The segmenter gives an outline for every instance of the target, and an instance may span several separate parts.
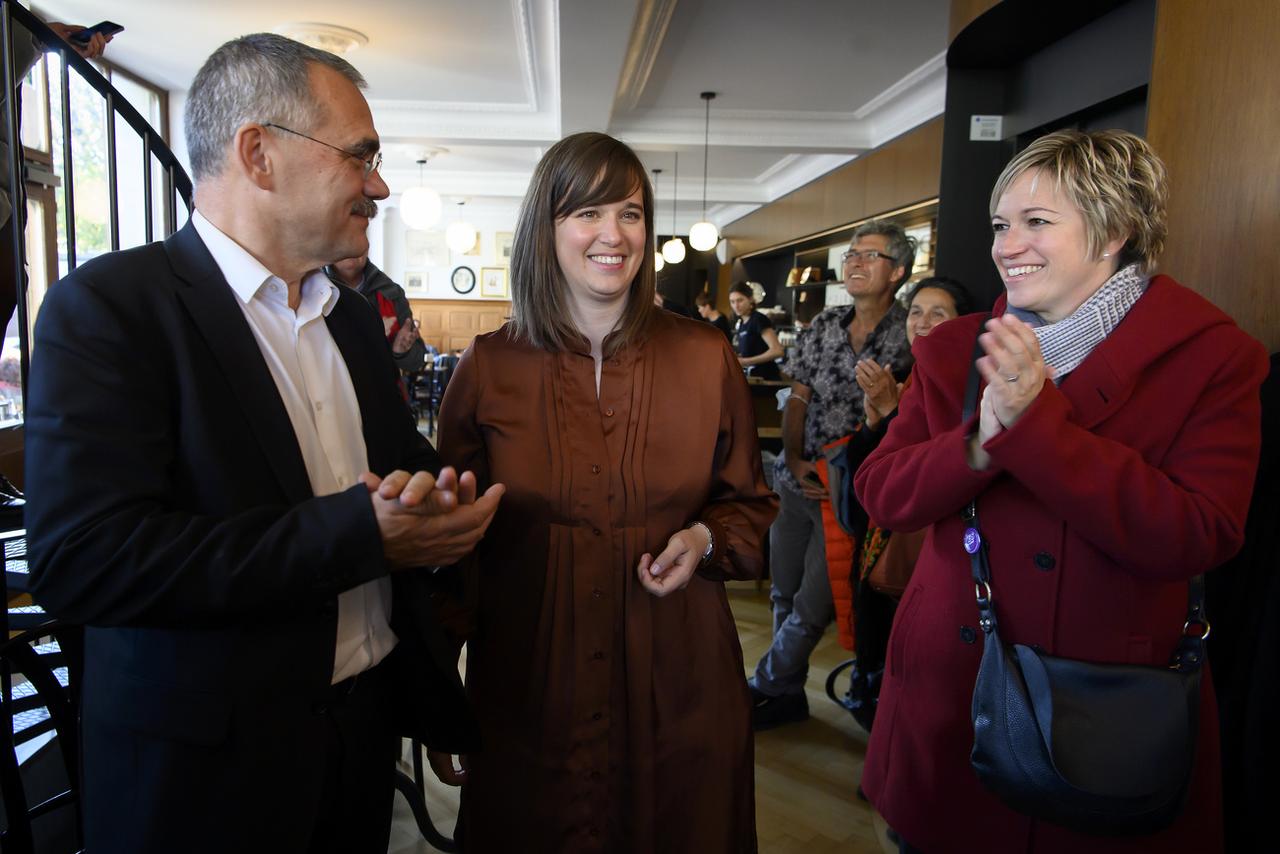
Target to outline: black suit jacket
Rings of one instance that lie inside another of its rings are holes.
[[[86,807],[89,823],[120,811],[159,834],[172,827],[192,841],[242,822],[268,821],[267,839],[305,840],[321,779],[314,748],[324,719],[312,712],[329,690],[334,658],[338,593],[388,573],[370,500],[360,483],[334,496],[314,497],[288,415],[237,299],[190,223],[169,240],[92,260],[50,289],[37,322],[27,409],[27,523],[34,596],[52,615],[87,625],[83,695]],[[388,664],[398,671],[402,733],[455,752],[474,749],[476,736],[450,651],[434,618],[424,571],[395,573],[391,624],[400,641]],[[326,322],[348,366],[358,399],[371,471],[384,475],[395,468],[439,470],[439,457],[416,429],[396,386],[396,372],[379,323],[361,296],[344,288]]]

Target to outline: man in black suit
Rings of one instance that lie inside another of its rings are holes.
[[[35,596],[54,616],[86,624],[82,719],[86,850],[97,852],[386,852],[400,734],[455,754],[475,748],[475,729],[433,605],[429,566],[452,564],[471,550],[489,524],[503,488],[476,497],[474,476],[446,470],[409,418],[379,323],[361,296],[327,281],[322,265],[367,252],[366,227],[388,189],[379,175],[379,143],[357,72],[343,60],[281,37],[261,34],[228,42],[208,59],[190,88],[185,120],[196,189],[193,219],[168,241],[96,258],[50,289],[36,331],[27,423],[28,533]]]

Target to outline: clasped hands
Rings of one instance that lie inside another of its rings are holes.
[[[983,470],[989,465],[989,456],[982,446],[1000,432],[1013,426],[1022,416],[1039,394],[1045,382],[1053,377],[1053,368],[1045,364],[1038,339],[1031,327],[1011,314],[988,320],[978,340],[985,354],[976,360],[976,366],[986,384],[979,407],[979,430],[969,441],[969,462],[972,469]]]
[[[422,470],[414,474],[398,470],[382,478],[368,471],[359,478],[369,491],[383,544],[384,555],[391,569],[453,564],[471,552],[484,534],[492,520],[505,489],[502,484],[493,484],[478,498],[475,476],[470,471],[458,476],[452,467],[444,467],[438,477]]]
[[[903,384],[897,382],[888,365],[883,366],[870,359],[861,359],[855,366],[855,380],[863,392],[863,404],[865,420],[868,426],[873,429],[897,408]]]

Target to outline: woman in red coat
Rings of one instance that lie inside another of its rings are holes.
[[[1063,131],[1038,139],[1005,168],[992,194],[993,259],[1007,288],[988,322],[975,314],[946,324],[916,344],[915,375],[885,440],[856,473],[857,494],[871,516],[892,530],[932,526],[893,625],[880,703],[861,786],[911,852],[1210,852],[1222,849],[1217,717],[1207,666],[1202,681],[1196,764],[1187,806],[1172,826],[1152,836],[1091,838],[1015,812],[983,788],[971,768],[970,702],[983,646],[959,511],[976,495],[987,542],[1003,640],[1039,647],[1051,655],[1102,663],[1167,664],[1184,627],[1190,578],[1223,562],[1240,547],[1259,448],[1259,387],[1267,368],[1264,350],[1212,304],[1153,269],[1165,237],[1166,172],[1145,141],[1128,133]],[[960,423],[975,337],[980,333],[982,390],[977,415]]]

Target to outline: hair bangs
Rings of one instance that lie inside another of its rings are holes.
[[[573,170],[566,169],[563,176],[564,185],[556,195],[559,201],[552,218],[559,220],[585,207],[621,202],[642,189],[647,179],[643,172],[637,171],[637,162],[631,152],[618,146],[597,145],[589,147],[584,163],[575,164]]]

